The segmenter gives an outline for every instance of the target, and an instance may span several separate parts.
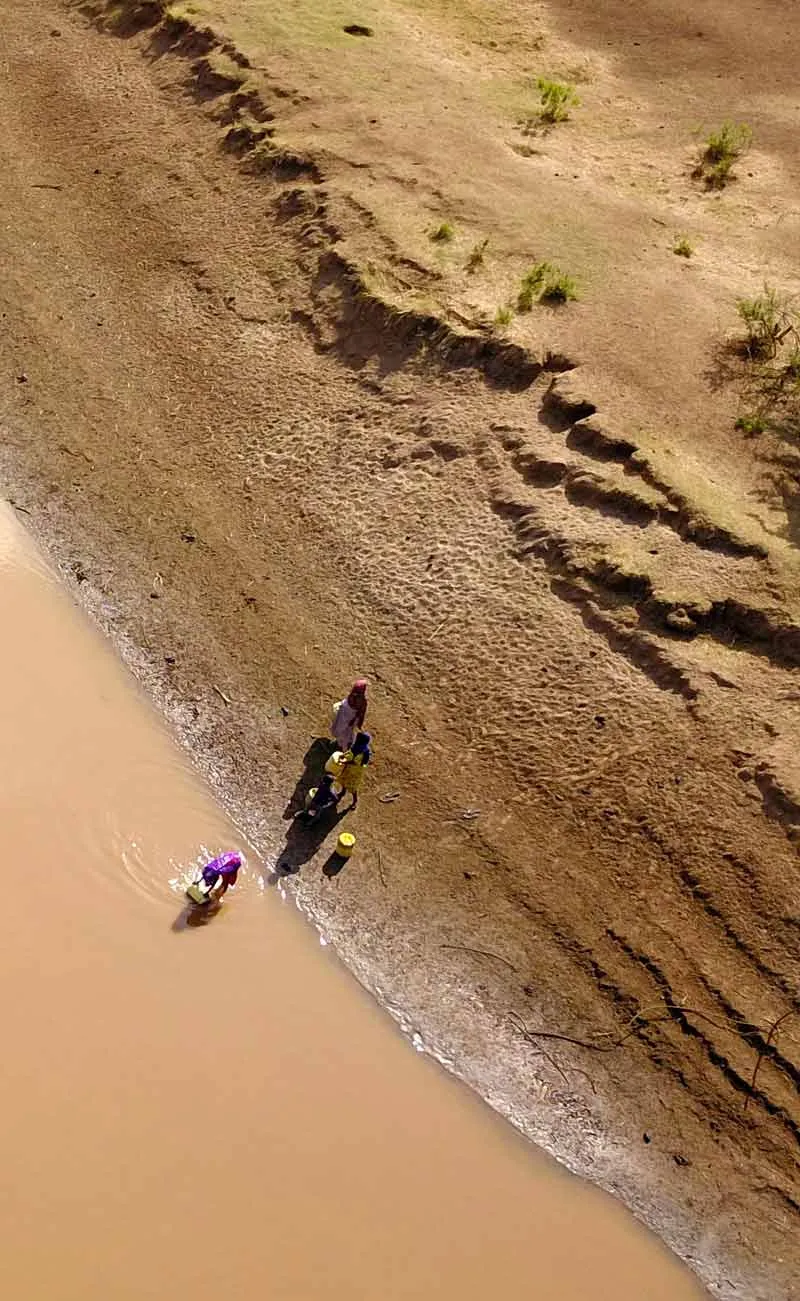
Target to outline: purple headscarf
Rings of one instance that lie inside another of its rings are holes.
[[[221,875],[231,886],[236,884],[238,872],[242,865],[243,859],[241,854],[234,851],[224,853],[211,861],[204,867],[202,874],[203,880],[212,887]]]

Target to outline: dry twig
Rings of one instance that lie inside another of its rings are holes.
[[[510,1013],[510,1020],[522,1037],[538,1051],[543,1051],[539,1040],[543,1039],[567,1043],[595,1052],[610,1052],[622,1046],[629,1038],[652,1025],[674,1020],[674,1014],[689,1015],[704,1021],[722,1031],[745,1036],[764,1032],[747,1021],[734,1021],[728,1024],[723,1023],[694,1008],[681,1004],[667,1002],[662,1012],[659,1006],[640,1010],[632,1017],[623,1031],[615,1035],[612,1031],[599,1032],[595,1040],[588,1040],[556,1032],[530,1029],[517,1013]],[[744,1108],[755,1094],[755,1085],[762,1060],[769,1051],[774,1037],[780,1025],[794,1013],[794,1009],[790,1009],[775,1020],[766,1032],[766,1036],[755,1063]]]
[[[513,963],[501,956],[492,952],[460,944],[451,944],[445,943],[440,945],[441,948],[451,950],[457,950],[497,960],[507,966],[513,971],[517,970]]]
[[[387,884],[382,862],[382,856],[379,848],[377,851],[377,861],[379,874],[382,885],[386,888]]]
[[[758,1054],[754,1067],[749,1087],[749,1093],[745,1098],[743,1110],[747,1110],[750,1099],[754,1096],[756,1080],[763,1058],[769,1049],[774,1036],[782,1022],[793,1015],[794,1009],[790,1009],[775,1020],[770,1027],[764,1044]]]

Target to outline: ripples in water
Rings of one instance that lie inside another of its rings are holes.
[[[102,796],[106,811],[100,818],[82,819],[77,829],[85,845],[87,869],[106,889],[121,886],[158,905],[182,897],[187,885],[207,862],[228,850],[240,849],[245,859],[236,887],[237,897],[264,890],[263,867],[253,850],[212,804],[198,779],[178,753],[173,756],[167,743],[163,760],[136,755],[133,763],[127,763],[118,783],[105,781]]]

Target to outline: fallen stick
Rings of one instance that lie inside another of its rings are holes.
[[[382,884],[386,889],[387,883],[383,868],[381,851],[377,850],[377,859],[379,875]]]
[[[541,1045],[536,1041],[543,1039],[568,1043],[594,1052],[611,1052],[622,1046],[629,1038],[652,1025],[674,1020],[673,1013],[687,1014],[698,1018],[720,1030],[741,1035],[743,1031],[752,1032],[753,1028],[747,1021],[736,1021],[727,1026],[697,1009],[680,1004],[667,1003],[665,1011],[653,1014],[658,1009],[644,1009],[633,1016],[623,1032],[615,1036],[611,1031],[599,1032],[598,1038],[607,1042],[590,1041],[558,1032],[529,1029],[517,1013],[510,1013],[511,1022],[527,1042],[538,1050]],[[781,1015],[768,1030],[766,1041],[758,1056],[749,1087],[749,1097],[754,1096],[754,1087],[761,1061],[768,1050],[773,1036],[782,1022],[793,1014],[793,1009]]]
[[[763,1047],[759,1052],[754,1067],[750,1083],[750,1092],[745,1098],[743,1110],[746,1111],[751,1097],[754,1096],[757,1076],[764,1057],[770,1047],[774,1036],[782,1022],[793,1014],[794,1009],[790,1009],[775,1020],[770,1027]]]
[[[212,688],[215,693],[219,695],[226,705],[231,705],[231,700],[221,688],[217,684],[212,684]]]
[[[516,972],[516,967],[507,959],[498,954],[469,946],[458,944],[450,944],[444,943],[439,946],[444,949],[457,950],[497,960]]]

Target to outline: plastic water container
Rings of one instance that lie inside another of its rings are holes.
[[[345,831],[339,834],[337,845],[337,852],[340,857],[347,859],[352,855],[356,842],[356,838],[353,833]]]

